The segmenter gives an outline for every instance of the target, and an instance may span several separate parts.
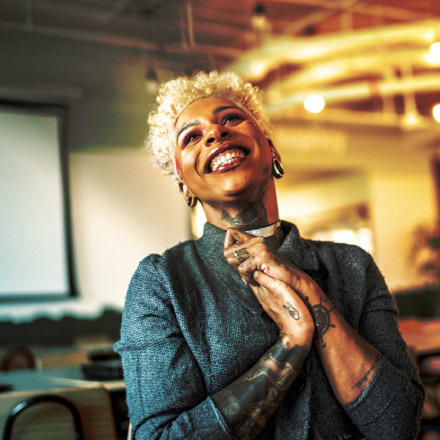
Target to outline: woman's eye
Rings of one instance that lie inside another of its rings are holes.
[[[223,123],[226,125],[233,125],[238,123],[242,121],[243,119],[243,117],[241,115],[237,114],[229,114],[223,119]]]
[[[184,148],[185,147],[189,144],[195,141],[200,135],[198,132],[190,132],[184,136],[182,143],[182,147]]]

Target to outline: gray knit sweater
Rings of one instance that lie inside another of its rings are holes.
[[[279,329],[263,310],[250,289],[227,263],[223,255],[224,231],[207,223],[202,239],[182,243],[166,251],[162,256],[151,255],[142,261],[132,279],[126,299],[120,340],[114,347],[122,356],[130,419],[136,440],[173,439],[228,440],[232,438],[227,424],[210,397],[246,372],[279,338]],[[351,326],[384,355],[378,369],[368,387],[350,407],[342,407],[335,398],[317,355],[313,347],[295,382],[266,426],[257,438],[263,440],[310,439],[353,439],[359,433],[371,440],[413,440],[417,432],[423,401],[423,390],[417,372],[398,329],[396,307],[380,273],[370,256],[358,247],[327,242],[319,242],[302,239],[294,225],[282,222],[286,237],[279,251],[297,266],[313,277]]]

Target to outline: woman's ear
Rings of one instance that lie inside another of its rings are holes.
[[[183,194],[186,189],[186,186],[180,179],[177,184],[180,192]]]
[[[183,183],[183,181],[179,181],[178,184],[179,189],[183,196],[188,206],[192,208],[193,207],[197,204],[197,200],[198,200],[189,189],[186,184]]]
[[[281,157],[277,149],[274,145],[272,141],[268,137],[268,142],[270,150],[271,150],[272,156],[276,158],[279,161],[281,161]]]
[[[272,154],[272,174],[274,178],[279,179],[283,177],[284,175],[284,169],[281,162],[281,158],[279,153],[278,151],[270,139],[268,139],[268,143]]]

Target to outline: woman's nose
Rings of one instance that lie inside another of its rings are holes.
[[[228,130],[227,132],[224,128],[225,127],[221,127],[222,128],[218,129],[215,128],[210,131],[206,137],[205,146],[209,147],[214,143],[220,143],[229,136]]]

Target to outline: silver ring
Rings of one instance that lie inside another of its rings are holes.
[[[236,249],[234,252],[234,257],[240,261],[241,262],[245,261],[244,260],[240,255],[238,251]]]

